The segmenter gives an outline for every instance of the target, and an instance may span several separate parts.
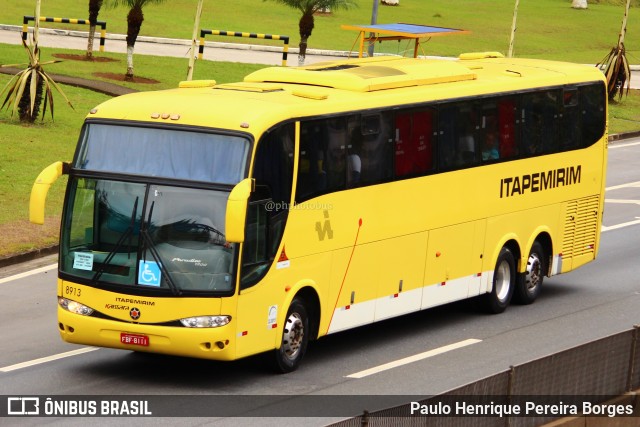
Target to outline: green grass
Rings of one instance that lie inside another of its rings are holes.
[[[55,219],[48,222],[47,226],[43,227],[34,226],[28,223],[28,205],[31,186],[42,169],[54,161],[71,159],[79,131],[87,111],[97,104],[106,100],[108,96],[77,88],[64,86],[64,91],[74,104],[75,111],[68,107],[60,96],[55,96],[55,121],[52,122],[49,115],[43,122],[39,119],[32,125],[25,125],[16,120],[10,119],[10,114],[4,109],[0,114],[0,182],[0,229],[3,237],[0,246],[0,257],[7,255],[53,244],[57,239],[57,228]],[[52,189],[48,197],[46,213],[47,217],[59,218],[63,200],[65,179],[61,179]],[[0,75],[0,85],[4,86],[9,79],[7,75]]]
[[[631,90],[628,97],[624,97],[620,100],[617,99],[609,103],[609,130],[610,134],[624,133],[631,132],[636,132],[640,131],[640,90]]]
[[[30,125],[22,124],[5,109],[0,112],[0,192],[0,257],[49,245],[57,242],[59,214],[63,204],[65,178],[51,187],[47,200],[46,216],[49,220],[44,227],[31,225],[27,222],[29,197],[32,184],[44,167],[58,160],[71,160],[83,121],[88,111],[110,97],[93,91],[62,85],[63,90],[75,108],[69,108],[62,97],[54,91],[55,103],[55,121],[51,120],[50,114]],[[153,90],[177,87],[178,82],[185,79],[187,64],[185,59],[138,55],[135,59],[136,75],[158,80],[158,84],[143,84],[127,83],[123,84],[138,90]],[[123,54],[104,54],[116,61],[98,64],[84,61],[66,61],[44,67],[48,73],[78,76],[91,79],[94,71],[124,74],[126,58]],[[194,78],[213,79],[221,83],[240,80],[243,76],[264,66],[251,64],[199,61],[195,67]],[[0,45],[3,56],[2,61],[6,63],[18,63],[25,61],[26,55],[22,46]],[[42,60],[52,59],[54,53],[83,54],[79,51],[46,49],[43,53]],[[9,75],[0,74],[0,89],[11,79]]]
[[[617,42],[624,10],[619,0],[590,1],[588,10],[573,10],[569,0],[537,0],[520,2],[518,13],[518,28],[515,40],[514,55],[589,63],[599,62]],[[515,0],[403,0],[398,7],[379,6],[378,23],[404,22],[467,29],[472,34],[437,37],[423,44],[423,53],[437,55],[457,55],[464,51],[507,51]],[[292,47],[299,43],[298,28],[299,12],[271,1],[251,0],[235,0],[231,3],[208,0],[204,6],[200,28],[290,35]],[[371,19],[371,0],[357,0],[360,7],[346,11],[339,10],[330,15],[316,17],[314,30],[309,42],[309,48],[350,50],[356,41],[357,32],[341,30],[341,24],[369,24]],[[173,0],[161,5],[153,5],[145,8],[141,35],[147,35],[187,39],[191,37],[196,0]],[[87,18],[87,1],[59,0],[42,2],[42,16],[78,18]],[[0,11],[0,23],[21,25],[23,15],[33,15],[33,1],[5,0]],[[632,63],[640,63],[640,19],[634,16],[640,13],[639,0],[635,0],[628,24],[626,44]],[[126,8],[102,9],[99,19],[107,21],[107,32],[126,34]],[[390,53],[402,52],[408,47],[406,43],[388,42],[378,46],[375,50]],[[243,43],[260,43],[260,40],[209,36],[207,40]],[[45,23],[45,27],[87,30],[85,26]]]
[[[57,160],[71,160],[80,128],[88,111],[97,104],[108,99],[107,95],[63,85],[64,92],[72,100],[75,110],[68,107],[60,96],[55,96],[55,121],[51,121],[48,110],[44,121],[38,119],[33,125],[26,125],[10,118],[10,113],[4,109],[0,115],[0,178],[0,223],[8,222],[19,217],[26,218],[28,213],[28,202],[31,186],[36,177],[45,166]],[[60,193],[53,192],[48,201],[48,212],[59,212],[61,205]],[[2,87],[9,80],[9,76],[0,75],[0,83]]]
[[[45,70],[49,73],[76,76],[88,79],[105,81],[138,90],[157,90],[177,87],[178,82],[186,79],[188,60],[183,58],[162,57],[143,55],[134,55],[134,73],[136,77],[142,77],[159,81],[155,84],[145,84],[126,82],[119,82],[94,76],[95,72],[124,75],[126,70],[126,55],[106,52],[95,56],[113,59],[111,62],[99,62],[67,60],[53,64],[45,65]],[[265,65],[224,62],[196,61],[193,79],[215,79],[219,84],[239,80],[245,75],[265,66]],[[24,47],[19,45],[0,45],[2,52],[1,64],[15,64],[24,63],[27,57]],[[84,54],[76,50],[43,48],[41,56],[42,61],[55,60],[54,54]]]

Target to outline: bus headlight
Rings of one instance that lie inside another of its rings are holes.
[[[86,316],[90,316],[94,310],[91,308],[72,300],[63,297],[59,297],[58,300],[59,305],[64,309],[73,313]]]
[[[226,325],[230,322],[231,318],[230,316],[221,315],[217,316],[200,316],[185,318],[180,320],[183,326],[191,328],[211,328],[218,327]]]

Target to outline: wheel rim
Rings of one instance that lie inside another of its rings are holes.
[[[541,281],[542,275],[542,264],[538,254],[532,253],[529,257],[527,264],[526,285],[526,289],[528,293],[533,293],[539,285]]]
[[[282,346],[284,355],[290,360],[294,360],[299,354],[302,346],[304,335],[304,326],[301,315],[295,312],[290,314],[286,321],[285,329],[284,329]]]
[[[496,271],[495,283],[496,295],[499,301],[504,301],[507,297],[511,284],[511,269],[509,263],[505,260],[503,260],[498,267]]]

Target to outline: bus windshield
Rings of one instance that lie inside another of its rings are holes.
[[[69,180],[69,188],[61,237],[60,273],[95,287],[109,289],[130,285],[132,293],[180,295],[199,294],[228,295],[234,291],[234,263],[235,247],[225,240],[225,211],[230,188],[245,176],[249,147],[249,139],[239,136],[145,127],[123,126],[93,123],[85,128]],[[204,181],[221,189],[199,184]]]
[[[107,288],[117,285],[127,285],[138,288],[141,293],[169,293],[175,295],[196,292],[200,293],[227,294],[233,291],[233,270],[234,246],[226,242],[224,224],[225,211],[228,192],[87,178],[72,178],[64,226],[61,237],[61,271],[96,287]]]
[[[234,135],[200,132],[189,129],[174,129],[94,123],[86,124],[73,167],[78,169],[112,173],[130,174],[232,185],[236,184],[244,178],[249,150],[249,143],[245,137]]]

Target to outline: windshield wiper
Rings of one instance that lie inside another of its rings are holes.
[[[115,247],[111,250],[103,262],[100,267],[96,272],[91,280],[94,285],[103,273],[105,272],[106,268],[111,262],[115,256],[125,240],[129,237],[129,246],[131,246],[131,239],[135,225],[135,213],[137,212],[137,208],[139,200],[139,196],[135,199],[131,215],[131,220],[129,225],[125,231],[121,235],[116,243]],[[130,252],[128,252],[128,256],[130,259]]]
[[[155,202],[154,200],[151,205],[146,223],[144,223],[140,231],[141,236],[143,237],[143,241],[147,247],[155,261],[158,265],[167,282],[167,283],[173,294],[177,296],[182,294],[181,290],[177,287],[171,276],[162,261],[162,259],[156,249],[156,246],[151,237],[148,231],[148,227],[151,223],[151,219]]]

